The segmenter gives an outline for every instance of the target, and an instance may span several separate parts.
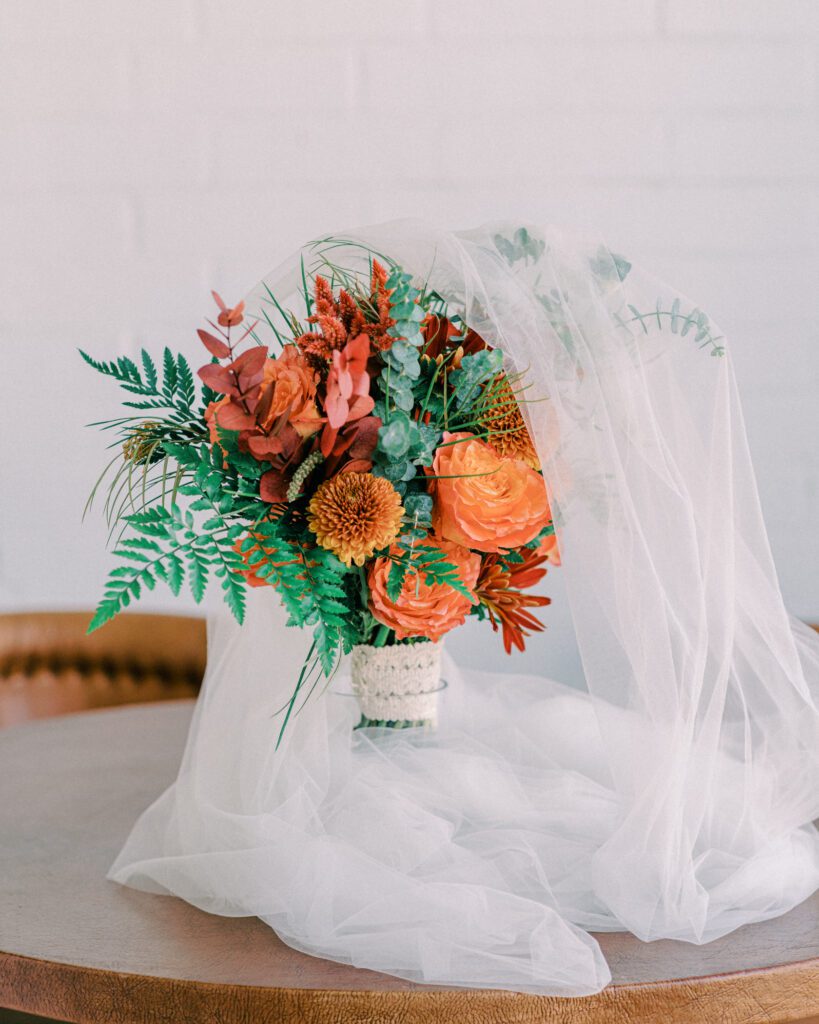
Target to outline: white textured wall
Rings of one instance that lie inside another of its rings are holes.
[[[210,286],[235,299],[302,240],[353,224],[416,214],[457,226],[514,215],[597,229],[631,258],[650,265],[705,307],[730,334],[767,521],[787,598],[796,613],[819,619],[818,445],[817,76],[818,0],[469,0],[300,0],[0,0],[0,320],[2,365],[0,415],[0,603],[5,607],[90,606],[104,578],[103,529],[97,518],[79,527],[84,496],[104,456],[101,438],[81,425],[114,412],[116,391],[80,365],[77,345],[105,357],[166,343],[197,353],[192,331],[208,308]]]

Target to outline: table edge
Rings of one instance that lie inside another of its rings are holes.
[[[502,1021],[501,1010],[515,1008],[515,1023],[571,1024],[579,1020],[592,1024],[591,1012],[599,1010],[607,1024],[646,1019],[660,1009],[669,1016],[685,1007],[689,1024],[761,1024],[797,1021],[819,1012],[819,957],[772,966],[712,975],[615,985],[586,997],[541,996],[495,989],[461,989],[428,987],[400,990],[267,987],[135,974],[41,959],[0,951],[0,1006],[75,1022],[167,1022],[169,1007],[175,1007],[172,1019],[185,1024],[217,1018],[225,1024],[253,1019],[252,1015],[275,1010],[286,1019],[333,1023],[343,1014],[367,1013],[368,1022],[392,1021],[400,1009],[402,1024],[429,1024],[432,1013],[446,1005],[476,1024]]]

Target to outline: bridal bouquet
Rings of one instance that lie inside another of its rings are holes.
[[[333,265],[325,255],[312,273],[302,265],[303,320],[268,293],[257,318],[247,321],[244,302],[230,308],[214,293],[218,313],[198,335],[211,360],[197,371],[202,385],[199,397],[188,361],[165,348],[160,371],[148,351],[141,352],[141,367],[125,356],[106,363],[81,354],[93,368],[115,379],[129,394],[128,415],[98,425],[117,433],[105,510],[118,537],[114,553],[123,562],[113,569],[89,630],[95,630],[161,580],[177,595],[185,578],[197,602],[214,576],[234,617],[243,620],[246,587],[273,586],[294,626],[313,628],[313,643],[293,700],[313,667],[329,677],[341,655],[357,646],[384,647],[438,640],[472,614],[500,630],[507,653],[544,627],[530,611],[550,599],[525,592],[545,576],[544,562],[559,563],[547,492],[535,449],[519,407],[529,399],[522,377],[503,372],[501,352],[491,349],[436,292],[415,286],[399,265],[369,256],[369,274],[358,276]]]

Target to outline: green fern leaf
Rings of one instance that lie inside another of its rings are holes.
[[[177,367],[173,354],[169,348],[165,347],[163,351],[163,392],[166,397],[173,399],[176,391],[178,378]]]
[[[158,380],[157,370],[152,358],[147,350],[141,349],[141,356],[145,377],[145,383],[147,388],[155,392],[157,388]]]

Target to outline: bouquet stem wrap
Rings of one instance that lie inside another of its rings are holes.
[[[352,649],[350,669],[353,690],[357,697],[365,720],[369,723],[391,723],[435,727],[438,719],[438,700],[441,687],[441,643],[418,643],[378,647],[367,645],[358,645]]]
[[[811,821],[819,815],[819,643],[784,607],[761,515],[730,356],[720,332],[697,306],[601,245],[550,230],[500,225],[452,235],[411,221],[366,231],[334,247],[333,259],[352,274],[365,273],[371,253],[385,253],[464,312],[467,323],[503,354],[508,372],[527,371],[533,400],[523,408],[550,490],[584,680],[582,690],[539,677],[498,677],[447,668],[446,710],[439,731],[405,730],[375,739],[364,729],[353,734],[353,702],[311,699],[295,717],[276,752],[277,711],[286,699],[310,641],[288,628],[271,592],[254,593],[244,629],[222,620],[211,624],[208,671],[178,781],[141,818],[110,873],[119,883],[176,895],[217,914],[260,916],[296,949],[418,981],[569,995],[597,992],[611,977],[591,930],[630,930],[643,940],[674,938],[699,943],[791,909],[819,886],[819,841]],[[253,315],[271,292],[296,302],[302,263],[321,258],[321,245],[309,248],[273,273],[247,301]]]

